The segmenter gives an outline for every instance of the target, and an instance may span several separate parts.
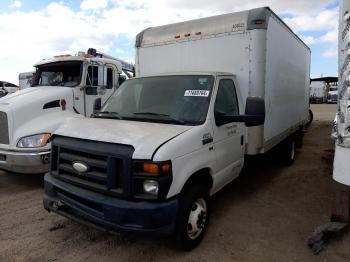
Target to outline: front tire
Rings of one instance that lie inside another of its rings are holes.
[[[189,251],[197,247],[203,238],[208,225],[209,219],[209,189],[203,185],[195,185],[188,188],[184,193],[181,199],[176,230],[175,236],[178,247],[185,251]]]

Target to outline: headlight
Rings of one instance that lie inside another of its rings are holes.
[[[149,194],[157,196],[159,189],[158,181],[152,180],[145,180],[143,183],[143,188],[144,192]]]
[[[38,148],[46,146],[49,141],[49,139],[51,136],[51,134],[47,133],[42,133],[44,134],[40,134],[24,137],[19,140],[17,144],[17,147],[22,148]]]
[[[172,181],[172,165],[171,161],[156,161],[158,162],[149,161],[135,160],[133,166],[132,187],[132,191],[134,198],[138,199],[147,200],[154,200],[165,199],[167,195],[171,185]]]

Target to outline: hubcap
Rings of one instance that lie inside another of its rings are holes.
[[[195,239],[200,235],[204,228],[206,222],[207,216],[207,206],[206,201],[202,198],[198,198],[193,204],[190,212],[188,221],[187,226],[187,231],[188,235],[191,239]]]

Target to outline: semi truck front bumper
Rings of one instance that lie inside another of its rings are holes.
[[[11,172],[27,174],[44,173],[49,170],[49,165],[50,151],[36,152],[34,153],[30,152],[20,152],[4,150],[0,150],[0,169]]]
[[[178,200],[176,199],[159,203],[155,202],[141,201],[137,202],[124,200],[89,191],[58,180],[47,173],[44,178],[45,192],[43,202],[45,210],[54,212],[85,225],[109,232],[121,232],[148,233],[160,235],[169,235],[174,231],[178,207]]]

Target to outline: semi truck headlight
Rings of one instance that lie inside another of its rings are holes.
[[[149,194],[156,195],[158,194],[159,188],[158,182],[154,180],[145,180],[143,183],[143,188],[144,192]]]
[[[51,134],[47,133],[42,133],[44,134],[40,134],[24,137],[19,140],[17,144],[17,147],[22,148],[38,148],[46,146],[49,141]]]

